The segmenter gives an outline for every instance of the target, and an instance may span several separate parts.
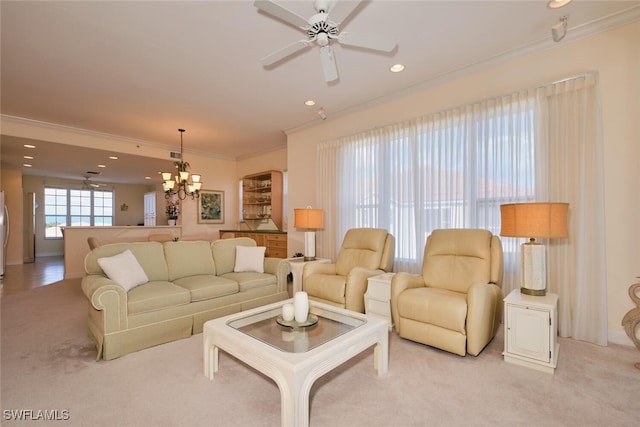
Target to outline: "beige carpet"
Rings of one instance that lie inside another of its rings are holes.
[[[1,391],[2,425],[115,426],[280,426],[280,394],[275,382],[222,352],[219,373],[212,383],[202,375],[202,335],[141,351],[115,360],[95,362],[95,350],[85,331],[86,302],[79,287],[79,280],[71,280],[1,298]],[[640,424],[640,371],[632,366],[640,360],[640,354],[635,348],[613,345],[602,347],[569,339],[561,339],[559,366],[554,376],[506,363],[502,359],[502,331],[478,357],[460,357],[401,339],[391,333],[389,374],[379,378],[373,368],[373,351],[369,350],[318,380],[312,389],[310,403],[310,426],[631,426]],[[34,418],[47,409],[67,421],[15,421],[7,419],[21,410],[31,410]]]

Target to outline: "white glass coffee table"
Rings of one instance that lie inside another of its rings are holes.
[[[370,347],[374,346],[374,366],[380,377],[388,371],[388,333],[387,322],[382,319],[310,301],[310,312],[318,317],[318,324],[307,328],[291,328],[279,325],[276,321],[284,304],[293,302],[287,300],[254,309],[208,321],[203,326],[203,346],[204,373],[211,381],[218,370],[219,349],[226,352],[273,379],[280,389],[282,426],[303,427],[309,425],[309,392],[316,379]]]

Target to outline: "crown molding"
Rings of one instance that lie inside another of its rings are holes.
[[[548,37],[502,52],[477,62],[466,64],[441,74],[429,77],[421,82],[400,91],[385,95],[361,104],[342,110],[330,113],[331,117],[338,118],[370,108],[446,83],[456,80],[504,63],[547,50],[560,47],[568,43],[623,26],[640,20],[640,4],[635,4],[625,10],[567,29],[567,34],[561,42],[553,42],[550,30]],[[289,135],[310,128],[323,125],[325,121],[316,119],[309,122],[284,130],[285,134]]]
[[[131,147],[132,150],[144,147],[154,150],[166,152],[161,158],[165,158],[170,159],[170,152],[177,152],[176,146],[101,132],[64,125],[15,116],[0,114],[0,127],[2,135],[34,139],[43,139],[43,133],[45,139],[51,142],[64,143],[69,140],[73,140],[79,137],[92,140],[98,143],[113,143]],[[203,157],[234,161],[234,158],[200,150],[183,149],[184,153]],[[36,137],[30,136],[35,133],[39,135]],[[131,152],[135,155],[135,150]]]

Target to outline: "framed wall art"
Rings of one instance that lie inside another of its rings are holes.
[[[198,223],[224,224],[224,191],[208,190],[201,190],[198,200]]]

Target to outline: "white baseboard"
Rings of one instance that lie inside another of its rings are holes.
[[[624,331],[614,330],[608,330],[608,342],[611,343],[623,345],[628,346],[635,346],[631,340]]]

